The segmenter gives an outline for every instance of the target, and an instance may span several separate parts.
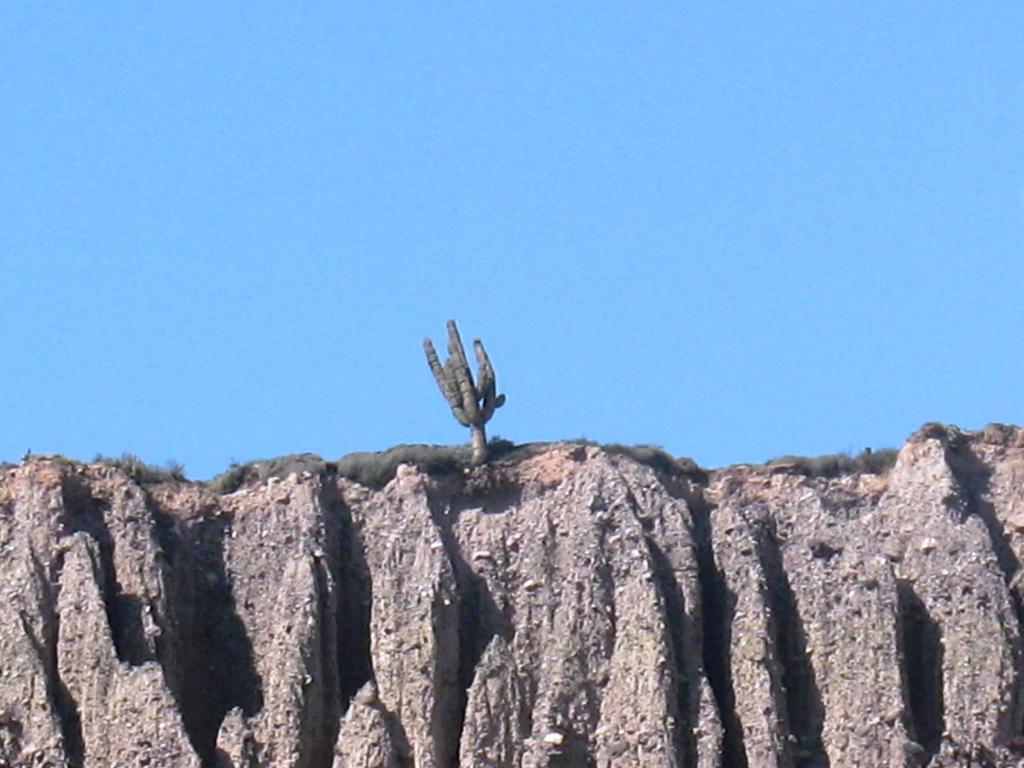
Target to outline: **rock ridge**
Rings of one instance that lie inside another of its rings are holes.
[[[1024,763],[1024,575],[1024,430],[996,424],[974,433],[928,424],[909,439],[888,471],[817,477],[792,464],[729,467],[702,476],[667,474],[599,446],[561,443],[473,470],[434,476],[403,464],[384,488],[368,488],[328,473],[301,472],[252,484],[223,497],[183,480],[142,487],[116,467],[35,455],[0,473],[0,767],[188,766],[198,768],[607,768],[622,766],[740,768],[1015,766]]]

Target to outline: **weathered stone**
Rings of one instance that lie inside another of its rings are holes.
[[[705,485],[670,477],[597,447],[554,445],[464,473],[435,478],[406,466],[380,491],[309,471],[219,497],[189,482],[141,488],[116,469],[32,456],[0,480],[0,766],[183,766],[209,768],[583,768],[770,766],[788,768],[1017,766],[1024,750],[1024,671],[1020,620],[1024,572],[1024,432],[1005,426],[965,434],[931,426],[912,436],[890,472],[814,479],[796,464],[714,470]]]

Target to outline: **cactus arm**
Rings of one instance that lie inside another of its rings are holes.
[[[442,394],[448,402],[451,407],[461,406],[461,398],[458,388],[453,385],[453,381],[448,374],[447,370],[441,366],[440,362],[435,349],[429,338],[424,338],[423,344],[429,367]]]
[[[486,398],[481,410],[482,416],[485,422],[489,420],[493,414],[493,411],[505,404],[506,398],[504,394],[501,394],[496,397]]]
[[[482,342],[478,339],[474,339],[473,344],[475,354],[478,364],[477,376],[476,380],[478,393],[485,399],[489,393],[493,393],[496,385],[494,371]]]
[[[464,426],[471,426],[472,422],[464,411],[462,394],[453,374],[452,358],[446,361],[445,367],[441,365],[435,349],[431,341],[425,337],[423,344],[428,363],[440,391],[447,401],[454,416],[459,423]]]
[[[472,426],[473,422],[461,405],[453,405],[450,406],[453,415],[460,424],[467,427]]]
[[[462,407],[465,415],[469,420],[470,424],[481,425],[480,414],[478,406],[478,396],[466,358],[464,348],[457,328],[453,320],[449,320],[447,324],[449,340],[448,346],[449,356],[446,367],[450,365],[450,374],[460,394]]]
[[[482,399],[481,408],[481,416],[484,424],[490,419],[496,409],[502,406],[505,401],[505,395],[496,395],[496,378],[490,361],[483,344],[479,339],[474,339],[474,349],[478,363],[478,373],[477,378],[479,395]]]

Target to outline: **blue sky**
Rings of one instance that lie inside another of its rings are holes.
[[[132,451],[155,463],[179,459],[192,477],[209,477],[233,461],[310,450],[329,457],[406,442],[459,442],[466,438],[436,390],[419,347],[425,334],[442,344],[447,317],[486,342],[508,402],[489,425],[490,432],[519,442],[574,437],[659,444],[708,466],[896,444],[926,420],[978,427],[990,421],[1023,422],[1021,302],[1024,270],[1024,6],[1018,3],[645,3],[260,3],[86,4],[13,3],[0,14],[0,347],[0,459],[17,459],[28,449],[83,458]]]

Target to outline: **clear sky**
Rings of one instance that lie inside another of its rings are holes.
[[[966,3],[876,2],[727,3],[12,3],[0,13],[0,459],[16,460],[28,449],[82,458],[131,451],[154,463],[181,460],[191,477],[209,477],[235,461],[311,449],[328,457],[406,442],[460,442],[466,438],[435,388],[420,347],[424,334],[443,345],[445,319],[457,318],[465,338],[483,337],[508,400],[489,425],[490,432],[518,442],[563,438],[655,443],[707,466],[898,444],[925,420],[976,428],[990,421],[1024,422],[1024,4],[1009,1]]]

